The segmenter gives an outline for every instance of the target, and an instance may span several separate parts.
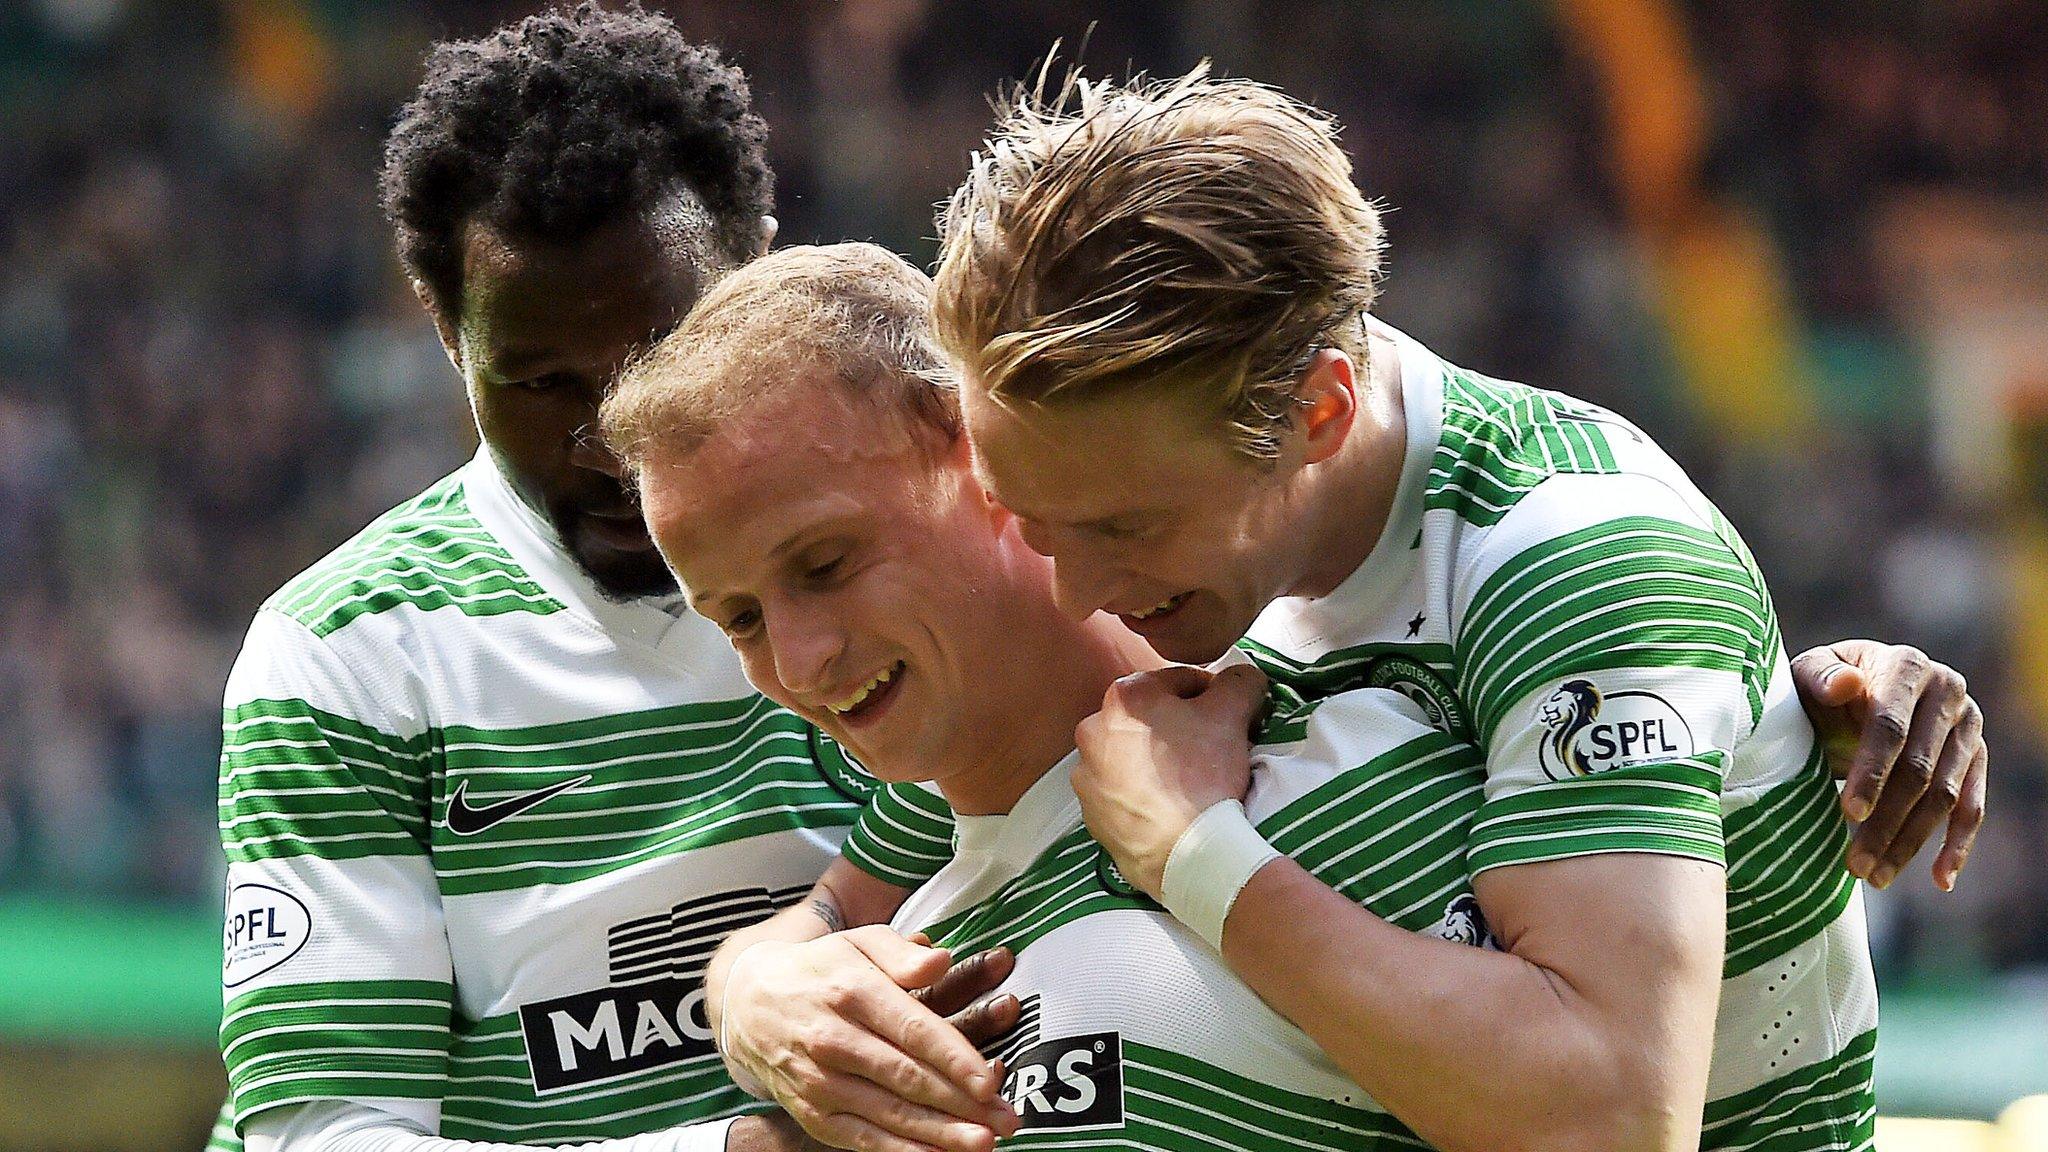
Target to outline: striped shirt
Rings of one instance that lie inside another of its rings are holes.
[[[228,873],[222,1042],[232,1093],[211,1147],[238,1148],[237,1124],[266,1109],[323,1099],[367,1101],[455,1138],[554,1145],[636,1134],[756,1107],[726,1076],[703,1019],[701,971],[720,938],[805,893],[835,852],[873,784],[807,725],[752,691],[718,630],[673,602],[607,600],[576,566],[550,530],[483,456],[376,522],[278,592],[259,613],[227,687],[219,806]]]
[[[1352,1152],[1422,1147],[1421,1141],[1350,1081],[1308,1036],[1269,1009],[1202,940],[1122,879],[1104,850],[1087,836],[1068,777],[1072,755],[1039,780],[1007,815],[959,818],[957,852],[893,919],[900,931],[922,930],[960,954],[1000,944],[1017,951],[1017,967],[1004,986],[1025,1005],[1018,1029],[989,1049],[1008,1068],[1005,1091],[1023,1124],[1006,1148],[1138,1148],[1185,1152],[1287,1148]],[[1256,747],[1247,813],[1272,844],[1339,891],[1399,927],[1445,937],[1444,948],[1488,944],[1464,868],[1465,840],[1481,802],[1484,769],[1473,748],[1431,727],[1415,704],[1390,691],[1361,690],[1277,713]]]
[[[1791,1152],[1869,1148],[1874,1132],[1873,1074],[1877,1008],[1859,893],[1842,863],[1848,833],[1822,756],[1794,692],[1774,610],[1758,568],[1737,534],[1667,455],[1621,416],[1563,395],[1487,378],[1445,363],[1415,341],[1374,323],[1398,348],[1409,446],[1393,509],[1370,556],[1330,596],[1276,600],[1239,646],[1277,683],[1310,699],[1367,687],[1396,690],[1420,705],[1435,725],[1484,757],[1485,792],[1467,843],[1470,874],[1516,864],[1616,852],[1675,854],[1727,869],[1726,951],[1702,1148]],[[902,886],[934,873],[950,857],[952,817],[933,792],[884,788],[846,843],[850,860]]]

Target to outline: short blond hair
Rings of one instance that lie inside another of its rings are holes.
[[[607,444],[636,475],[657,442],[686,450],[710,435],[721,423],[823,369],[848,392],[919,433],[937,433],[949,444],[960,433],[957,387],[930,323],[931,278],[898,256],[870,243],[789,247],[751,262],[723,278],[700,300],[678,329],[626,366],[600,411],[599,426]]]
[[[941,340],[975,385],[999,402],[1045,403],[1156,384],[1192,398],[1216,412],[1239,449],[1256,458],[1272,459],[1309,358],[1318,347],[1334,346],[1363,357],[1363,316],[1375,298],[1384,242],[1378,211],[1357,189],[1331,117],[1266,85],[1209,76],[1206,63],[1182,77],[1115,84],[1072,77],[1048,98],[1045,84],[1015,93],[940,218],[941,256],[936,281],[936,321]]]

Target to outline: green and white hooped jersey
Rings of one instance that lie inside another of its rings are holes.
[[[1471,874],[1506,865],[1613,852],[1670,853],[1726,866],[1728,886],[1726,957],[1702,1148],[1802,1152],[1869,1148],[1874,1132],[1873,1072],[1877,1009],[1859,892],[1842,864],[1847,835],[1834,787],[1797,699],[1763,577],[1736,533],[1666,454],[1621,416],[1565,396],[1481,376],[1446,364],[1417,342],[1374,322],[1398,346],[1409,446],[1393,514],[1366,562],[1329,597],[1275,601],[1239,646],[1276,681],[1310,700],[1363,687],[1394,689],[1417,702],[1437,727],[1484,752],[1486,793],[1467,848]],[[846,843],[847,856],[868,871],[908,887],[949,858],[952,815],[931,791],[885,787]]]
[[[1877,1008],[1859,894],[1842,864],[1847,832],[1836,793],[1794,689],[1765,581],[1736,532],[1663,451],[1621,416],[1562,395],[1484,377],[1443,362],[1417,342],[1381,326],[1398,346],[1410,444],[1393,516],[1366,562],[1329,597],[1279,600],[1260,617],[1243,646],[1273,678],[1311,696],[1361,686],[1394,688],[1418,700],[1438,724],[1485,751],[1487,792],[1468,848],[1471,871],[1613,851],[1670,854],[1725,865],[1728,885],[1726,955],[1702,1144],[1707,1149],[1835,1150],[1869,1147],[1875,1130],[1872,1079]]]
[[[1007,815],[959,818],[957,853],[893,918],[900,931],[922,930],[960,954],[1000,944],[1016,950],[1018,966],[1004,986],[1025,1004],[1018,1029],[989,1049],[1008,1067],[1005,1095],[1018,1110],[1023,1126],[1005,1147],[1155,1149],[1184,1152],[1286,1148],[1348,1152],[1421,1147],[1422,1143],[1349,1080],[1306,1035],[1268,1008],[1200,938],[1123,880],[1104,850],[1087,836],[1069,780],[1071,754],[1036,783]],[[1445,937],[1445,949],[1489,943],[1465,874],[1465,841],[1483,794],[1483,768],[1471,747],[1431,727],[1414,704],[1393,692],[1366,690],[1295,708],[1269,725],[1256,751],[1247,812],[1270,842],[1338,890],[1400,927]]]
[[[285,587],[260,611],[227,687],[219,812],[228,870],[222,1042],[232,1093],[211,1147],[238,1148],[237,1124],[268,1108],[321,1099],[364,1100],[455,1138],[560,1145],[645,1132],[756,1107],[727,1077],[701,1013],[701,972],[719,939],[805,893],[834,854],[873,784],[801,721],[755,694],[716,628],[677,605],[604,599],[483,454],[464,468],[385,516]]]

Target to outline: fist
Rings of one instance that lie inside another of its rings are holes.
[[[1202,812],[1219,801],[1242,798],[1250,787],[1251,731],[1265,704],[1267,680],[1251,665],[1237,665],[1216,673],[1192,667],[1172,667],[1128,676],[1116,682],[1106,694],[1102,710],[1082,722],[1075,731],[1080,760],[1072,779],[1089,831],[1108,851],[1127,880],[1157,899],[1167,858],[1183,832]]]

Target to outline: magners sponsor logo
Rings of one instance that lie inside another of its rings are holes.
[[[716,946],[734,929],[763,920],[810,890],[805,885],[774,892],[762,887],[728,890],[678,904],[668,910],[614,925],[607,934],[610,986],[520,1006],[519,1013],[535,1092],[541,1094],[590,1085],[713,1054],[713,1036],[704,1007],[703,973]]]
[[[1022,1131],[1062,1130],[1073,1131],[1121,1127],[1124,1121],[1123,1070],[1120,1033],[1112,1031],[1045,1041],[1024,1049],[1012,1058],[1003,1094],[1019,1114]]]

